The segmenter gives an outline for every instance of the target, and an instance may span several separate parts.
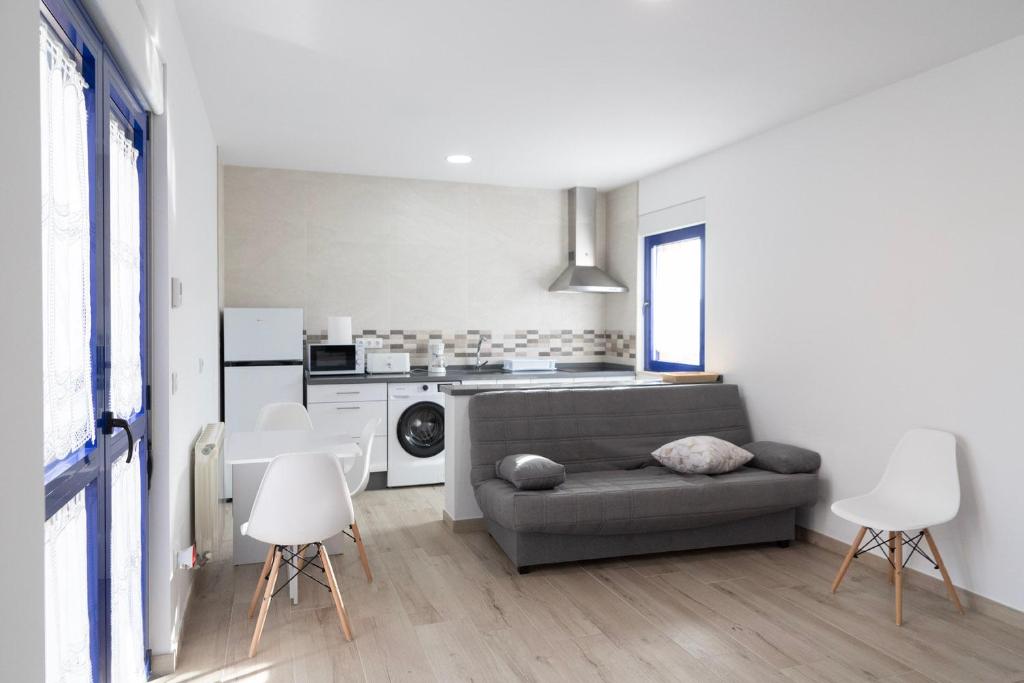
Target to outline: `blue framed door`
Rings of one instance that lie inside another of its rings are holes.
[[[89,350],[88,359],[91,388],[92,435],[85,444],[44,464],[47,532],[67,526],[67,520],[74,516],[84,537],[85,560],[70,563],[85,577],[59,577],[61,591],[81,587],[87,594],[88,636],[71,638],[70,650],[87,641],[84,651],[65,660],[48,658],[47,664],[91,669],[90,679],[97,682],[145,679],[148,669],[146,618],[146,572],[145,555],[149,466],[148,381],[148,300],[146,267],[148,244],[148,118],[83,9],[73,0],[41,0],[41,52],[47,34],[80,73],[85,106],[85,151],[87,162],[89,254],[88,259]],[[137,393],[137,399],[124,401],[124,358],[135,358],[131,394]],[[122,187],[131,187],[138,196],[127,211],[117,197]],[[65,617],[48,595],[47,621]],[[130,183],[112,187],[112,177],[118,167]],[[66,566],[47,568],[49,577],[69,573]],[[69,292],[49,291],[49,295],[78,296],[72,285]],[[73,556],[79,546],[61,548],[66,557]],[[123,614],[131,614],[131,627],[125,630]],[[83,630],[77,621],[68,630]],[[138,663],[134,668],[123,665],[128,660]],[[124,235],[132,235],[126,249]],[[52,633],[47,629],[48,650]]]
[[[136,100],[108,51],[104,60],[103,89],[106,128],[104,162],[105,247],[104,252],[106,280],[104,311],[109,352],[104,355],[107,397],[105,420],[120,419],[125,422],[106,435],[106,483],[109,503],[106,508],[109,605],[107,629],[111,677],[115,679],[148,674],[146,580],[146,535],[148,516],[148,484],[151,458],[148,412],[148,296],[146,265],[148,249],[147,164],[148,116],[141,104]],[[123,202],[125,194],[133,195],[131,202]]]

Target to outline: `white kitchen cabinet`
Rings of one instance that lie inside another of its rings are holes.
[[[593,385],[602,384],[606,385],[610,384],[631,383],[635,381],[635,375],[624,375],[620,376],[588,377],[577,377],[572,382],[577,385]]]
[[[374,418],[380,420],[375,434],[382,435],[386,434],[386,402],[353,402],[349,403],[327,403],[309,404],[308,411],[316,430],[328,433],[348,436],[358,439],[366,423]]]
[[[318,431],[348,436],[354,441],[358,440],[366,423],[377,418],[376,438],[371,453],[371,472],[387,471],[387,383],[374,383],[369,384],[323,384],[307,386],[307,409],[314,427]]]
[[[387,383],[373,383],[371,384],[320,384],[307,386],[307,402],[311,404],[316,403],[383,401],[387,401]]]
[[[525,378],[505,380],[504,383],[527,385],[542,385],[556,387],[573,384],[572,378],[560,377],[543,377],[541,378]],[[499,384],[504,382],[498,381]]]

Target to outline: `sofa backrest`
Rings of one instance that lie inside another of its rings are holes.
[[[741,445],[752,441],[746,412],[736,385],[692,385],[515,391],[482,393],[472,397],[469,404],[471,448],[471,480],[474,486],[495,476],[494,464],[506,455],[527,453],[541,455],[564,465],[568,472],[638,467],[653,460],[651,452],[669,441],[691,435],[710,435]]]

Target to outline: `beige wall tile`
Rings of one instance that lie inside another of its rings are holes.
[[[351,315],[355,330],[439,330],[450,336],[476,328],[500,336],[526,330],[604,330],[607,295],[569,295],[548,293],[547,288],[567,264],[567,194],[561,191],[227,166],[224,170],[225,306],[283,305],[304,307],[308,333],[320,335],[329,315]],[[599,200],[599,244],[611,243],[620,237],[616,230],[604,231],[604,216],[618,217],[629,211],[616,202],[607,205]]]

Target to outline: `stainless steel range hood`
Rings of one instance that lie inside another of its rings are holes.
[[[575,187],[568,191],[569,209],[569,265],[549,287],[550,292],[578,292],[601,293],[628,292],[628,288],[597,267],[595,258],[597,243],[596,205],[597,191],[593,188]]]

